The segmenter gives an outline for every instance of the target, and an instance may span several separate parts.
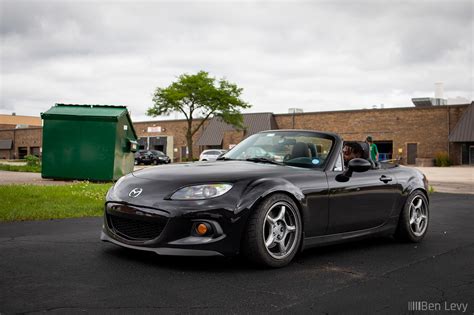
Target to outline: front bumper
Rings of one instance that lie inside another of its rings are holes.
[[[101,240],[125,247],[134,249],[154,252],[161,255],[202,256],[232,256],[238,254],[240,246],[240,241],[244,225],[244,214],[240,213],[237,217],[232,211],[224,209],[190,210],[178,210],[170,211],[116,202],[106,202],[103,229],[101,235]],[[208,235],[200,236],[194,233],[193,227],[200,222],[204,222],[213,227]]]
[[[100,239],[105,242],[108,242],[124,247],[138,250],[155,252],[157,254],[161,255],[184,256],[222,256],[224,255],[216,251],[204,250],[193,249],[179,248],[173,248],[161,247],[155,248],[149,247],[135,246],[120,242],[106,234],[103,230],[101,233]]]

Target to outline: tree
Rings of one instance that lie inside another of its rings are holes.
[[[222,78],[217,81],[204,71],[200,71],[196,74],[183,74],[179,76],[177,81],[164,88],[159,87],[154,91],[153,101],[154,105],[147,110],[147,115],[152,116],[167,115],[173,112],[181,112],[185,117],[187,121],[186,140],[189,154],[188,159],[193,160],[193,137],[202,127],[205,122],[212,117],[220,117],[223,121],[240,129],[243,129],[243,119],[240,110],[252,107],[249,104],[240,99],[243,89],[232,83]],[[192,123],[199,119],[201,119],[196,125]]]

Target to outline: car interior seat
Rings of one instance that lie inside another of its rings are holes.
[[[309,148],[308,149],[308,144],[303,142],[298,142],[293,145],[291,156],[292,159],[304,157],[310,157]]]
[[[311,153],[311,157],[314,158],[318,158],[318,151],[316,146],[314,145],[316,144],[311,143],[307,143],[308,146]]]

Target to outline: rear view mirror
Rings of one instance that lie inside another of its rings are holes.
[[[283,145],[292,145],[296,144],[297,140],[292,138],[286,139],[288,138],[283,138],[278,141],[278,144]]]

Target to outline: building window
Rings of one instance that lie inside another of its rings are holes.
[[[26,147],[18,147],[18,158],[20,159],[24,159],[27,154],[28,156],[28,148]]]
[[[465,165],[474,164],[474,143],[470,142],[472,143],[463,143],[461,146],[461,164]]]
[[[389,140],[384,140],[382,141],[374,141],[374,142],[377,146],[377,148],[379,152],[379,161],[384,161],[393,159],[393,141]]]
[[[40,157],[40,147],[30,147],[30,154],[35,156]]]

